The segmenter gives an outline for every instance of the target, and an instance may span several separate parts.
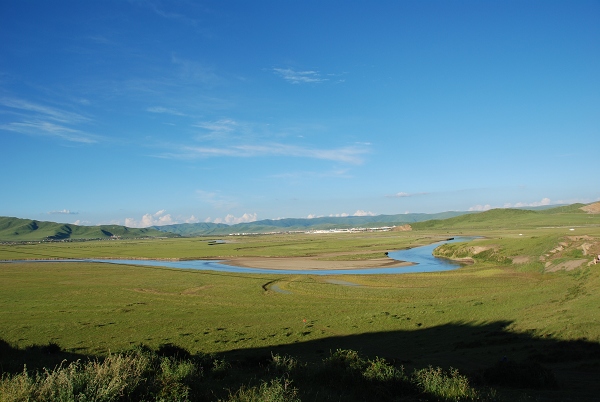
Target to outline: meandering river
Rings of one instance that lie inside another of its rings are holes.
[[[320,270],[283,270],[239,267],[228,265],[216,260],[197,260],[175,261],[145,260],[130,260],[104,259],[84,260],[88,261],[108,263],[166,267],[171,268],[205,270],[239,273],[281,274],[286,275],[292,274],[323,275],[394,274],[446,271],[459,268],[460,264],[444,259],[434,257],[432,253],[435,248],[444,243],[470,240],[470,238],[462,237],[450,240],[404,250],[392,251],[388,253],[389,257],[396,260],[410,262],[416,265],[386,268],[379,268]]]

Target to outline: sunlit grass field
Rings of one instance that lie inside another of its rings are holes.
[[[472,230],[462,235],[483,236],[466,244],[456,243],[450,251],[458,254],[473,246],[494,250],[473,257],[474,263],[454,271],[395,275],[347,275],[341,276],[244,274],[81,262],[13,262],[0,264],[0,337],[16,347],[53,343],[73,353],[102,356],[144,344],[154,348],[170,343],[195,353],[223,353],[231,359],[273,353],[288,353],[317,361],[338,348],[354,349],[367,356],[381,356],[417,369],[431,366],[454,367],[474,373],[506,357],[519,361],[550,352],[560,341],[600,342],[600,265],[587,266],[600,239],[600,228],[593,226],[572,231],[567,227],[500,230]],[[245,256],[310,256],[326,259],[380,258],[383,252],[425,244],[455,235],[444,231],[313,235],[284,235],[223,238],[224,244],[213,244],[214,238],[104,241],[0,245],[0,260],[61,258],[225,258]],[[590,356],[597,360],[550,362],[567,387],[593,391],[600,356]],[[576,258],[584,262],[571,271],[543,272],[547,265]]]

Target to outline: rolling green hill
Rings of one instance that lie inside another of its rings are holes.
[[[183,236],[190,236],[218,234],[221,232],[226,231],[230,226],[226,224],[216,223],[191,223],[187,224],[175,224],[159,226],[153,226],[152,228],[160,231],[165,232],[171,233]]]
[[[176,237],[177,234],[161,232],[157,230],[149,228],[145,228],[141,229],[115,225],[89,226],[80,226],[76,225],[7,217],[0,217],[0,241],[29,241],[62,240],[107,239],[116,237],[123,238],[156,237]]]
[[[600,213],[589,213],[583,210],[584,204],[573,204],[554,208],[533,210],[523,209],[494,209],[483,212],[459,216],[443,220],[431,220],[412,224],[413,229],[508,229],[549,227],[560,226],[600,226]]]

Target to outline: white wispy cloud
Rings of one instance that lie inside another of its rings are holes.
[[[125,218],[125,226],[130,227],[139,228],[143,228],[151,226],[159,226],[177,223],[170,214],[166,214],[166,210],[160,210],[153,214],[148,213],[142,216],[142,218],[138,220],[134,218]]]
[[[243,223],[248,223],[253,222],[257,220],[257,213],[245,213],[241,216],[236,218],[233,214],[229,214],[224,218],[217,218],[213,220],[213,223],[224,223],[229,225]]]
[[[339,213],[335,214],[330,214],[329,217],[346,217],[351,216],[347,213]]]
[[[198,122],[191,126],[202,129],[202,133],[196,138],[200,140],[220,140],[229,139],[234,132],[235,134],[238,130],[247,131],[243,129],[246,125],[240,123],[232,119],[222,119],[214,121],[208,121]]]
[[[197,122],[194,126],[202,128],[210,131],[225,132],[230,132],[235,130],[235,127],[239,125],[235,120],[231,119],[221,119],[216,121]]]
[[[169,10],[163,7],[172,7],[175,5],[194,5],[194,2],[186,2],[182,3],[178,2],[167,2],[163,4],[159,2],[150,1],[146,0],[138,0],[134,1],[131,1],[139,6],[148,8],[152,10],[155,14],[162,18],[173,21],[177,23],[184,23],[188,25],[195,26],[197,25],[197,21],[189,16],[194,13],[187,12],[186,14],[186,10],[179,11],[175,11]]]
[[[510,203],[506,203],[501,206],[493,206],[489,204],[480,204],[469,207],[469,211],[486,211],[491,209],[502,208],[515,208],[534,207],[551,205],[556,204],[552,202],[550,198],[543,198],[542,200],[533,202],[524,202]]]
[[[152,113],[163,114],[168,114],[178,116],[185,116],[185,114],[177,110],[160,106],[153,106],[155,107],[150,107],[145,110]]]
[[[422,195],[426,195],[428,193],[423,192],[415,193],[399,192],[394,194],[388,195],[385,196],[388,198],[404,198],[418,196]]]
[[[509,203],[505,203],[503,207],[506,208],[510,208],[531,207],[544,206],[551,205],[552,203],[550,199],[551,198],[543,198],[542,200],[534,202],[527,203],[525,202],[518,202],[514,204]]]
[[[88,118],[80,114],[52,107],[31,102],[26,100],[14,98],[0,98],[0,105],[17,110],[38,116],[42,115],[51,120],[63,123],[76,123],[89,121]]]
[[[467,210],[469,211],[473,211],[477,212],[481,211],[485,211],[489,210],[493,208],[490,204],[486,204],[482,205],[483,204],[478,204],[474,206],[472,206]]]
[[[14,116],[16,121],[10,121],[0,124],[0,130],[9,131],[32,136],[49,136],[72,142],[85,143],[95,143],[100,141],[100,136],[89,133],[74,126],[89,122],[90,119],[80,114],[20,99],[4,97],[0,99],[0,105],[4,108],[7,115]]]
[[[187,82],[192,83],[212,86],[220,84],[224,82],[224,78],[217,74],[214,68],[208,66],[200,62],[190,60],[175,56],[172,56],[172,62],[178,69],[179,78]]]
[[[352,215],[355,216],[375,216],[376,214],[370,211],[358,210]]]
[[[219,193],[214,191],[196,190],[196,197],[202,202],[210,205],[215,208],[220,209],[231,209],[239,206],[237,202],[233,198]]]
[[[67,209],[62,209],[64,210],[56,211],[50,211],[47,213],[52,215],[56,214],[73,215],[79,214],[77,213],[79,212],[74,212]]]
[[[281,156],[326,160],[352,164],[361,164],[363,161],[363,155],[367,153],[367,149],[363,147],[353,146],[329,149],[312,148],[278,143],[272,143],[267,145],[234,145],[226,147],[213,147],[185,146],[180,148],[179,152],[168,153],[164,153],[159,156],[166,158],[175,158],[188,159],[214,157],[248,157]]]
[[[345,213],[343,213],[329,214],[329,217],[340,217],[359,216],[375,216],[376,214],[370,211],[358,210],[353,214]],[[308,219],[310,219],[320,217],[313,214],[309,214]]]
[[[183,223],[196,223],[201,221],[193,215],[186,217],[174,217],[165,210],[164,209],[153,213],[144,214],[141,218],[126,218],[124,225],[128,227],[137,228],[143,228],[153,226],[159,226]],[[116,221],[115,222],[111,222],[111,224],[120,224],[120,222]]]
[[[25,121],[21,122],[13,122],[0,125],[0,130],[10,131],[28,135],[38,135],[55,137],[72,142],[85,143],[89,144],[98,142],[100,137],[83,131],[48,122],[40,121]]]
[[[306,180],[322,178],[349,178],[353,177],[349,173],[350,169],[334,169],[326,171],[300,171],[280,173],[274,174],[270,177],[281,179],[288,179],[297,180],[306,179]]]
[[[193,215],[192,215],[188,218],[186,218],[184,222],[187,223],[197,223],[201,221]]]
[[[311,70],[299,71],[289,68],[273,68],[274,73],[280,76],[285,80],[293,84],[308,83],[319,83],[323,82],[328,81],[328,78],[323,78],[318,71]]]

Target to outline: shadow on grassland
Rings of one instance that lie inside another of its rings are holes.
[[[407,331],[378,332],[344,336],[338,336],[261,348],[233,350],[222,354],[228,361],[244,366],[252,366],[268,360],[272,354],[295,356],[305,361],[319,362],[339,349],[354,350],[367,357],[381,357],[397,366],[402,366],[408,370],[424,368],[429,366],[458,369],[472,380],[474,384],[516,389],[533,389],[553,400],[597,400],[600,390],[600,344],[583,339],[566,341],[537,337],[530,333],[515,333],[506,329],[510,323],[505,321],[478,324],[466,323],[451,323],[430,328]],[[319,331],[318,322],[307,324],[304,332]]]
[[[262,379],[268,380],[274,374],[270,371],[274,355],[292,357],[299,362],[317,367],[310,375],[294,372],[287,373],[304,396],[303,400],[313,400],[324,389],[331,390],[331,395],[344,395],[345,400],[368,400],[369,389],[359,381],[332,385],[326,371],[319,375],[324,360],[337,350],[353,350],[366,359],[381,357],[396,367],[403,366],[406,372],[431,366],[445,369],[456,368],[476,386],[498,388],[508,401],[516,394],[523,392],[538,399],[555,401],[562,400],[593,401],[600,395],[600,385],[597,380],[600,374],[600,344],[584,340],[560,341],[550,338],[540,338],[528,333],[514,333],[506,329],[511,322],[500,321],[480,324],[464,323],[452,323],[430,328],[416,329],[412,331],[378,332],[344,336],[338,336],[266,347],[234,350],[220,353],[212,358],[227,362],[229,375],[211,380],[203,387],[234,390]],[[30,370],[55,367],[64,361],[86,360],[88,356],[62,351],[57,345],[35,346],[20,350],[0,340],[0,368],[7,373],[22,373],[24,363]],[[308,322],[300,335],[321,331],[318,322]],[[188,358],[200,358],[202,354],[192,355],[175,345],[171,345],[173,350]],[[397,400],[390,397],[378,400]],[[315,385],[315,381],[323,383]]]
[[[62,350],[60,346],[54,343],[49,343],[45,345],[32,345],[21,349],[13,346],[4,340],[0,339],[0,375],[7,373],[15,374],[23,372],[25,366],[30,371],[39,371],[45,368],[51,369],[59,365],[62,361],[71,362],[79,360],[87,360],[89,356],[82,354]]]

